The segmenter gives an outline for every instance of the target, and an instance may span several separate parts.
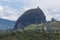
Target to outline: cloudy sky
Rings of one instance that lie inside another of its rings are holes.
[[[26,10],[33,8],[37,8],[37,6],[39,6],[45,14],[46,15],[46,19],[49,20],[52,18],[54,18],[58,20],[60,20],[60,0],[0,0],[0,18],[12,20],[16,21],[20,15],[21,16]]]

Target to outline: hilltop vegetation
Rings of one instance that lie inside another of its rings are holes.
[[[54,33],[41,32],[36,30],[34,31],[31,30],[27,31],[20,31],[19,29],[19,31],[8,33],[6,33],[2,35],[0,33],[0,40],[60,40],[60,33],[56,33],[52,32]]]
[[[45,23],[37,24],[33,24],[24,28],[24,29],[29,30],[40,29],[44,29],[45,26],[46,29],[50,29],[53,30],[51,29],[55,30],[56,28],[56,30],[60,29],[60,22],[48,22],[50,23]]]
[[[7,31],[0,31],[0,40],[60,40],[60,32],[59,31],[60,31],[59,25],[60,26],[60,22],[51,22],[51,23],[45,23],[45,24],[42,23],[42,24],[39,24],[37,25],[37,24],[32,24],[33,25],[28,26],[23,29],[19,29],[15,31],[10,29],[10,30],[7,30]],[[47,27],[47,30],[44,29],[44,27]],[[55,29],[52,29],[51,27],[55,27]],[[52,30],[51,32],[50,30]],[[50,26],[52,26],[50,27]],[[55,25],[56,25],[56,26]],[[49,28],[48,27],[49,27]],[[49,28],[50,28],[50,29]],[[49,29],[49,30],[48,30]],[[54,30],[54,31],[53,30]],[[58,31],[57,31],[58,30]]]

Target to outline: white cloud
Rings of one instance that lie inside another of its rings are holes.
[[[59,22],[60,18],[60,9],[46,9],[44,12],[46,16],[47,20],[51,20],[51,18],[54,18],[58,20]]]
[[[12,20],[16,20],[20,15],[20,12],[18,10],[11,8],[7,6],[3,7],[2,5],[3,8],[1,9],[0,7],[1,11],[0,14],[0,18],[8,19]],[[3,9],[3,10],[2,11],[2,9]]]
[[[60,7],[60,1],[58,0],[22,0],[24,1],[20,0],[16,0],[19,2],[23,2],[22,3],[26,4],[26,6],[31,7],[35,7],[40,6],[41,8],[45,8],[56,7]]]
[[[60,20],[59,16],[60,18],[60,11],[59,13],[60,7],[60,1],[58,0],[24,0],[24,2],[27,6],[29,8],[36,8],[38,6],[42,9],[45,14],[47,18],[47,20],[51,20],[51,18],[56,18],[54,19]],[[51,11],[48,11],[49,8]]]
[[[21,11],[21,8],[20,10],[14,9],[8,6],[0,6],[0,10],[1,10],[0,14],[0,18],[11,20],[15,20],[15,22],[18,18],[19,17],[27,10],[31,8],[24,7]]]
[[[60,18],[60,0],[3,0],[1,1],[12,2],[18,3],[22,2],[20,3],[25,5],[24,6],[22,10],[18,10],[11,8],[7,6],[4,7],[0,6],[0,9],[2,13],[1,13],[1,17],[4,18],[8,19],[15,20],[20,16],[24,13],[23,12],[27,10],[32,8],[36,8],[38,6],[42,9],[45,14],[47,18],[47,20],[49,20],[54,17],[55,18],[59,20],[60,20],[59,16]],[[2,17],[3,14],[5,16]],[[51,11],[49,11],[50,8]],[[20,6],[21,6],[21,5],[20,4]],[[2,12],[2,11],[3,11],[4,12]],[[8,16],[8,17],[7,18],[7,16]]]
[[[17,10],[12,8],[8,6],[1,6],[0,9],[1,10],[0,14],[0,18],[2,18],[12,20],[17,20],[18,18],[19,17],[27,10],[32,8],[25,7],[21,10]],[[60,15],[60,10],[59,12],[60,9],[55,9],[57,10],[53,9],[43,9],[44,14],[45,13],[47,20],[51,20],[51,18],[54,18],[60,20],[60,17],[59,19]]]
[[[1,1],[4,2],[2,1],[7,2],[19,2],[19,0],[0,0],[1,3]]]
[[[0,12],[2,12],[3,11],[3,7],[1,5],[0,7]]]
[[[18,3],[25,4],[25,6],[30,7],[30,8],[40,6],[42,8],[49,8],[54,7],[52,8],[56,7],[60,7],[60,1],[58,0],[3,0],[1,1],[9,2],[13,2]]]

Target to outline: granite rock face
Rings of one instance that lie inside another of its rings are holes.
[[[34,9],[31,9],[27,11],[20,17],[18,19],[16,22],[14,29],[18,29],[23,28],[27,26],[32,24],[36,24],[45,23],[46,22],[46,18],[44,14],[40,8],[38,7]]]

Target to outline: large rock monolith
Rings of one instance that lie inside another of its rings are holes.
[[[46,22],[46,18],[42,10],[38,7],[37,8],[28,10],[20,17],[18,19],[16,22],[14,29],[18,29],[23,28],[27,26],[32,24],[36,24],[45,23]]]

